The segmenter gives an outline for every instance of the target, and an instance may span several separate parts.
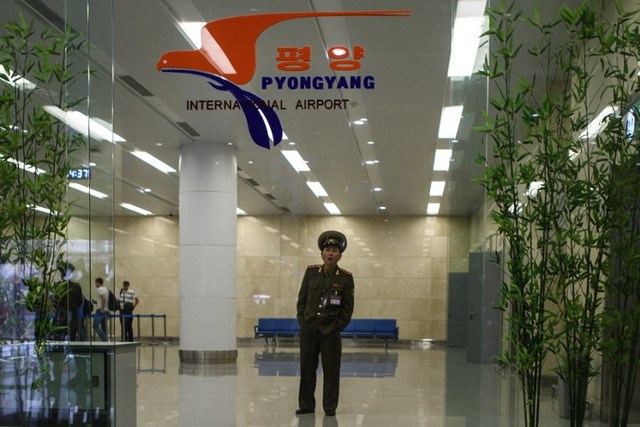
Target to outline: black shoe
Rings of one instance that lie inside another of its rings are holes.
[[[327,410],[326,412],[325,410],[325,415],[328,416],[334,416],[336,415],[336,411],[334,410]]]
[[[312,409],[300,408],[295,411],[296,416],[297,415],[300,415],[314,413],[314,410]]]

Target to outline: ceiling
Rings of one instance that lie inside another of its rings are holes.
[[[91,3],[88,26],[85,0],[15,0],[13,7],[3,2],[3,22],[16,16],[17,8],[29,10],[29,15],[44,17],[49,23],[71,22],[75,30],[88,34],[91,64],[97,75],[88,87],[90,97],[87,107],[90,116],[113,124],[113,131],[127,140],[117,144],[91,139],[88,151],[77,159],[80,166],[93,162],[91,187],[110,196],[102,201],[77,192],[76,215],[133,214],[118,205],[125,201],[159,215],[178,215],[179,172],[162,174],[130,153],[142,149],[179,171],[179,148],[181,144],[200,143],[231,144],[237,148],[238,180],[238,207],[250,215],[329,215],[323,203],[333,201],[343,215],[425,215],[428,202],[441,202],[440,215],[469,215],[481,205],[484,195],[480,185],[471,181],[481,172],[474,159],[483,148],[481,137],[470,130],[480,122],[486,103],[486,81],[478,77],[450,81],[447,76],[455,0],[356,0],[134,0]],[[188,100],[234,100],[230,93],[214,89],[198,76],[159,72],[155,65],[167,51],[194,49],[176,26],[177,21],[212,21],[227,17],[283,12],[364,11],[387,10],[410,10],[410,16],[368,16],[312,17],[283,21],[265,30],[256,41],[256,74],[241,88],[287,109],[275,109],[288,139],[268,149],[259,146],[251,139],[244,116],[240,110],[188,111]],[[332,76],[351,75],[374,76],[375,89],[354,89],[295,90],[260,87],[263,76]],[[333,71],[329,66],[326,50],[336,45],[365,47],[360,70],[348,72]],[[302,73],[278,70],[277,48],[286,46],[311,47],[310,68]],[[464,114],[455,140],[437,138],[442,106],[464,104]],[[345,109],[296,110],[296,102],[316,99],[339,100]],[[281,149],[296,149],[307,162],[311,172],[297,173],[282,155]],[[435,148],[453,148],[449,172],[433,172]],[[446,180],[444,196],[429,198],[430,181]],[[305,183],[310,180],[319,181],[329,196],[318,198]],[[115,85],[110,83],[112,57]],[[353,123],[360,118],[368,119],[362,126]]]

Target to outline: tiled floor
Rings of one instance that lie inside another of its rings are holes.
[[[387,351],[382,345],[344,345],[340,402],[336,417],[325,417],[320,409],[313,414],[296,417],[298,381],[298,350],[295,343],[285,343],[275,348],[265,347],[260,340],[240,343],[237,364],[229,366],[180,366],[177,346],[144,346],[139,348],[138,399],[137,425],[141,427],[214,426],[260,427],[273,426],[325,427],[330,426],[404,427],[417,426],[434,427],[517,426],[525,424],[516,422],[520,408],[512,381],[492,364],[474,364],[465,362],[464,351],[422,344],[391,345]],[[545,391],[541,411],[543,415],[540,427],[568,426],[569,422],[558,416],[557,401],[552,400],[550,389]],[[316,398],[321,401],[322,377],[320,373]],[[586,426],[600,426],[596,421],[590,421]]]

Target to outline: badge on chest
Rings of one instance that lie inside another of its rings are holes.
[[[334,283],[331,288],[331,289],[327,298],[328,302],[328,305],[333,306],[339,306],[341,305],[342,295],[340,295],[339,290],[339,285],[336,283]]]

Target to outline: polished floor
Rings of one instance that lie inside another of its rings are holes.
[[[137,427],[251,426],[346,427],[429,427],[522,426],[520,404],[513,379],[491,364],[467,363],[464,349],[451,349],[427,343],[391,344],[387,350],[379,343],[354,345],[346,342],[342,362],[340,403],[335,417],[326,417],[319,408],[314,415],[294,416],[297,403],[299,353],[295,343],[280,343],[277,347],[265,346],[262,340],[239,342],[237,365],[187,366],[179,364],[177,345],[144,345],[138,349],[137,402]],[[550,388],[544,390],[541,427],[569,426],[569,421],[558,416],[558,403]],[[320,372],[316,400],[321,401],[322,377]],[[585,426],[601,426],[600,422],[591,420]]]

